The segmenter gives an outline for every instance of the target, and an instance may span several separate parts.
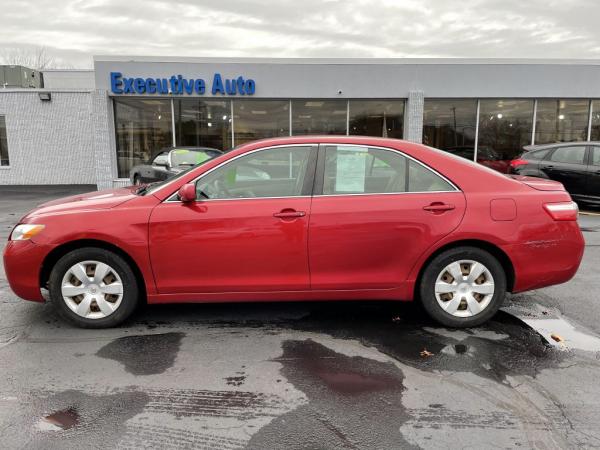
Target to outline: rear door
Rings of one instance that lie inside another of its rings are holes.
[[[312,290],[372,289],[397,287],[406,279],[417,258],[431,245],[449,233],[458,226],[464,214],[465,202],[463,193],[441,176],[425,166],[395,150],[354,145],[322,145],[319,150],[319,160],[309,226],[309,255]]]
[[[547,175],[551,179],[561,182],[565,188],[571,195],[578,196],[583,195],[585,191],[586,185],[587,164],[586,163],[586,144],[575,144],[570,146],[561,146],[554,149],[545,160],[540,163],[540,171]]]
[[[588,172],[585,192],[582,198],[595,203],[600,203],[600,145],[589,146],[589,157]]]

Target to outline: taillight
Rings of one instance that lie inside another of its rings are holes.
[[[543,206],[546,211],[554,220],[559,221],[573,221],[577,220],[578,214],[578,207],[576,203],[571,201],[569,202],[545,203]]]
[[[529,163],[528,161],[523,159],[518,158],[510,161],[510,165],[512,168],[516,168],[519,166],[526,165]]]

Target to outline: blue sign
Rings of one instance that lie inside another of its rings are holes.
[[[169,78],[125,78],[121,72],[110,72],[110,78],[111,92],[115,94],[158,94],[189,95],[193,94],[204,95],[208,88],[203,78],[191,79],[185,78],[181,75],[173,75]],[[223,79],[220,73],[215,73],[212,80],[209,90],[212,95],[224,95],[228,96],[241,95],[253,95],[255,92],[255,81],[251,79],[246,79],[241,76],[231,79]]]

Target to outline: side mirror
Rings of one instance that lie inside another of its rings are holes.
[[[192,202],[196,201],[196,187],[195,183],[188,183],[181,186],[178,191],[178,195],[181,202],[186,203]]]

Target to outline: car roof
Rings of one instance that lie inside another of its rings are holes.
[[[523,149],[527,151],[532,151],[540,149],[571,146],[584,145],[596,145],[600,146],[600,141],[574,141],[570,142],[559,142],[543,144],[529,145],[524,146]]]

